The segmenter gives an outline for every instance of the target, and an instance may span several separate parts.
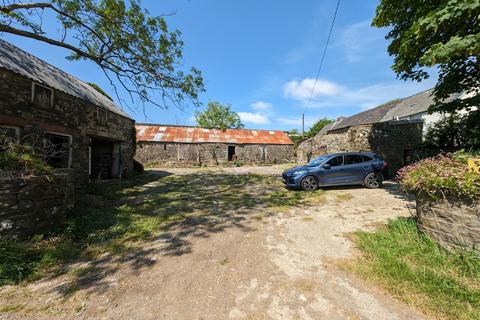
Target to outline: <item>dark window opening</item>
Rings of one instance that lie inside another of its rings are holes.
[[[107,122],[107,111],[103,109],[99,108],[97,108],[97,122],[101,124],[106,124]]]
[[[46,161],[51,167],[56,168],[69,168],[70,158],[70,136],[59,135],[50,133],[45,133],[44,138],[44,144]]]
[[[19,138],[19,128],[15,127],[6,127],[0,126],[0,135],[10,140]]]
[[[344,158],[344,165],[349,165],[354,164],[363,163],[364,160],[363,159],[361,155],[345,155]]]
[[[167,145],[165,144],[163,146],[165,151],[167,149]]]
[[[365,162],[372,161],[373,159],[371,157],[367,156],[364,155],[363,158],[364,163]]]
[[[33,85],[33,89],[32,100],[34,104],[40,107],[45,108],[49,108],[53,107],[53,99],[54,97],[53,90],[43,86],[34,83]]]
[[[235,146],[228,146],[228,161],[232,161],[236,159]]]
[[[343,156],[337,156],[333,158],[327,162],[331,167],[339,166],[343,164]]]

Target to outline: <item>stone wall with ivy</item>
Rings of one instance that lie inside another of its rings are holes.
[[[40,233],[48,233],[64,222],[68,210],[72,209],[74,205],[74,187],[71,170],[64,170],[50,175],[24,177],[0,176],[0,237],[14,238],[19,237],[25,238]]]

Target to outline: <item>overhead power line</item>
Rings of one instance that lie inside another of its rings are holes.
[[[340,3],[340,0],[338,0],[337,3],[333,17],[329,32],[327,39],[320,62],[319,68],[318,68],[315,79],[313,88],[308,101],[307,102],[306,109],[310,104],[312,99],[315,92],[320,73],[322,69],[326,54],[329,44],[333,30],[338,11]]]

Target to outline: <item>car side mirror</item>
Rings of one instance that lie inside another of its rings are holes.
[[[331,165],[329,164],[324,164],[322,167],[325,169],[331,169]]]

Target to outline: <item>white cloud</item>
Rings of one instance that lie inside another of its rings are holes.
[[[435,79],[432,78],[428,80],[420,83],[413,82],[393,81],[385,83],[379,83],[358,88],[351,88],[334,84],[334,88],[329,92],[336,94],[326,95],[314,95],[312,101],[308,104],[309,94],[301,94],[303,89],[298,89],[295,95],[289,93],[288,95],[284,92],[286,96],[300,101],[299,107],[304,108],[329,108],[356,107],[364,110],[372,108],[394,99],[406,97],[430,88],[434,85]],[[308,78],[300,82],[294,80],[289,82],[284,85],[284,90],[287,88],[296,87],[291,83],[304,83]],[[332,82],[322,80],[328,83],[332,85]]]
[[[238,114],[243,122],[257,124],[268,124],[270,121],[268,117],[269,116],[263,115],[265,114],[246,112],[238,112]]]
[[[307,100],[311,97],[313,98],[317,98],[321,96],[333,96],[337,95],[343,91],[343,87],[340,86],[332,82],[325,80],[319,79],[315,85],[315,79],[311,78],[306,78],[300,81],[296,80],[289,81],[283,86],[284,96],[292,98],[299,100]]]
[[[270,111],[273,107],[274,106],[270,103],[262,101],[258,101],[256,102],[251,104],[251,108],[254,110],[261,111]]]

